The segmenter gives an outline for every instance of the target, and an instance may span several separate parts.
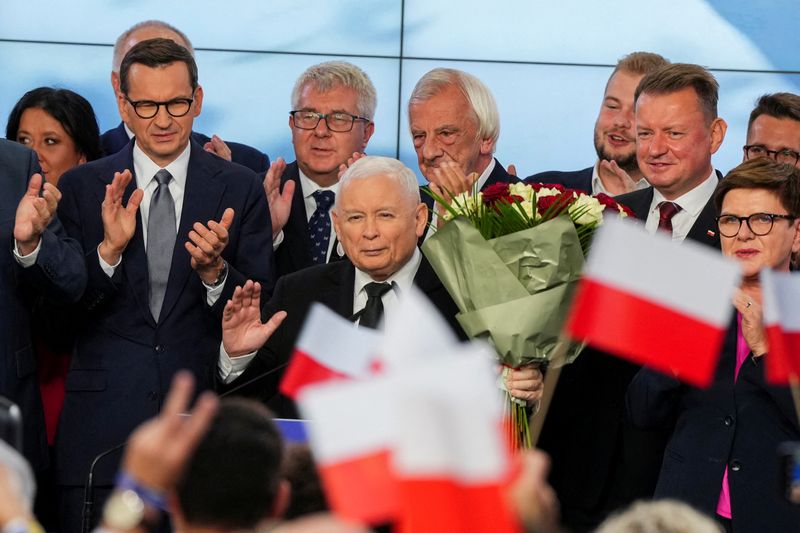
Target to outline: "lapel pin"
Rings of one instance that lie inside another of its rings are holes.
[[[714,231],[709,229],[708,231],[707,229],[707,234],[709,237],[713,237],[717,234]]]

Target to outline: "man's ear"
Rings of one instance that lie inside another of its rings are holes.
[[[727,129],[727,123],[721,118],[716,118],[711,125],[711,154],[714,154],[719,148],[724,140]]]
[[[425,232],[425,228],[428,222],[428,206],[424,203],[420,202],[415,209],[415,231],[418,238],[422,236]]]
[[[493,154],[495,142],[492,138],[485,138],[480,140],[480,154],[484,156]]]

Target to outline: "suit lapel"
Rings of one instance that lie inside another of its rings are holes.
[[[720,239],[717,228],[716,219],[717,214],[713,195],[708,201],[701,212],[687,235],[687,239],[691,239],[697,242],[719,249],[721,248]]]
[[[635,217],[640,220],[645,221],[647,220],[649,209],[653,200],[654,190],[652,186],[642,190],[641,194],[632,193],[626,196],[627,203],[625,203],[634,213]],[[620,201],[625,202],[625,199]]]
[[[296,161],[288,166],[285,172],[286,179],[282,181],[282,186],[286,181],[293,180],[295,183],[295,191],[292,200],[292,205],[289,218],[287,222],[287,233],[291,233],[291,239],[294,245],[290,247],[288,251],[292,257],[292,262],[298,268],[302,268],[312,264],[310,252],[311,245],[308,230],[308,222],[302,187],[300,182],[299,171]]]
[[[210,220],[216,218],[225,188],[225,183],[216,177],[220,170],[217,160],[203,151],[202,147],[193,142],[188,168],[181,216],[172,259],[169,278],[161,313],[162,319],[167,316],[179,298],[189,278],[193,273],[190,256],[185,247],[190,232],[195,221],[205,224]]]

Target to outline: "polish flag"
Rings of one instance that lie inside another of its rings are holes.
[[[761,273],[763,296],[763,317],[768,337],[769,351],[766,357],[766,378],[768,382],[777,385],[787,385],[791,379],[797,380],[800,375],[800,307],[800,278],[796,273],[765,271]]]
[[[308,436],[326,496],[333,511],[343,519],[376,525],[396,519],[398,505],[397,484],[390,467],[390,456],[397,430],[391,415],[396,380],[382,375],[366,381],[336,381],[305,387],[299,395],[299,406],[304,418],[308,419]]]
[[[514,517],[505,497],[504,488],[511,474],[510,452],[502,428],[503,407],[494,380],[493,358],[487,347],[471,347],[449,356],[440,356],[422,372],[409,369],[399,376],[400,385],[395,394],[397,438],[392,459],[399,486],[400,508],[398,532],[465,533],[507,533],[519,531],[519,523]]]
[[[357,327],[322,304],[315,303],[311,308],[301,331],[289,365],[280,384],[280,392],[286,396],[295,399],[299,390],[310,384],[335,379],[359,379],[369,376],[376,367],[375,350],[381,335],[375,330]]]
[[[693,242],[673,243],[669,237],[661,234],[649,235],[642,226],[609,218],[597,232],[566,325],[567,334],[577,340],[584,340],[601,349],[668,374],[675,374],[679,379],[700,387],[707,387],[712,381],[725,333],[732,315],[732,297],[740,279],[739,267],[718,252]]]

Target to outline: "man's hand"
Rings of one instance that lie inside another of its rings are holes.
[[[122,172],[115,172],[114,177],[111,184],[106,186],[105,197],[102,204],[101,213],[104,230],[104,238],[98,249],[101,257],[108,265],[115,265],[135,233],[138,209],[143,197],[142,189],[136,189],[129,198],[127,206],[122,207],[122,199],[126,188],[132,179],[131,171],[127,169]]]
[[[281,156],[271,163],[264,180],[264,187],[268,202],[271,218],[274,241],[287,222],[291,211],[292,198],[295,190],[296,184],[293,180],[287,180],[283,187],[283,191],[280,190],[280,184],[281,178],[286,167],[286,163]]]
[[[193,230],[189,232],[189,238],[191,242],[186,242],[185,246],[191,257],[191,264],[206,285],[213,285],[217,280],[224,264],[221,254],[228,242],[228,233],[234,217],[234,209],[226,208],[219,222],[210,220],[206,226],[197,221],[193,226]]]
[[[166,492],[172,490],[179,479],[195,448],[209,427],[218,407],[218,399],[210,392],[203,393],[196,402],[193,411],[186,416],[186,411],[191,401],[194,388],[194,379],[188,371],[181,371],[176,374],[160,414],[156,417],[139,426],[129,439],[123,461],[123,470],[141,485],[152,490]]]
[[[261,321],[261,312],[260,301],[261,287],[259,283],[248,280],[243,287],[237,287],[233,295],[224,308],[222,324],[223,344],[226,353],[231,357],[236,357],[256,351],[264,345],[288,314],[283,311],[276,312],[264,325]]]
[[[348,158],[346,162],[339,165],[338,176],[337,176],[340,180],[342,176],[351,165],[356,161],[367,155],[364,153],[358,152],[354,152],[351,157]]]
[[[519,399],[527,401],[529,406],[541,399],[543,391],[543,376],[538,364],[529,364],[509,372],[506,378],[506,387],[512,396]]]
[[[512,175],[513,176],[518,177],[516,166],[513,164],[509,164],[507,170],[508,174]]]
[[[518,517],[528,530],[545,532],[550,531],[558,531],[559,517],[559,505],[555,492],[547,481],[547,477],[549,469],[549,458],[542,452],[538,450],[525,450],[519,456],[521,463],[520,473],[509,488],[508,496]]]
[[[214,134],[209,142],[205,143],[203,147],[205,151],[212,153],[228,161],[232,161],[232,153],[230,149],[222,139]]]
[[[29,182],[27,190],[18,204],[13,235],[17,243],[21,255],[28,255],[34,251],[38,245],[42,234],[54,216],[61,197],[60,191],[51,184],[45,182],[43,196],[39,197],[44,180],[41,174],[36,173],[32,176]]]
[[[600,171],[604,171],[603,174],[604,177],[611,180],[608,184],[604,184],[612,195],[616,195],[634,191],[636,187],[636,183],[625,170],[621,169],[614,160],[604,160],[600,159]]]
[[[479,176],[475,171],[466,176],[458,164],[450,161],[446,161],[433,168],[428,180],[433,184],[437,185],[441,190],[446,191],[447,195],[445,199],[450,200],[450,198],[465,192],[470,192]]]

